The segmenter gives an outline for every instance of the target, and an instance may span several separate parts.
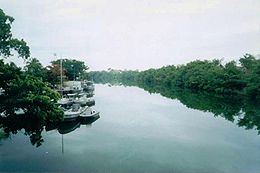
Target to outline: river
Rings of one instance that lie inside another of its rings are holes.
[[[185,99],[171,99],[156,93],[152,94],[140,88],[136,87],[112,86],[97,84],[95,87],[95,109],[100,111],[100,118],[91,122],[87,125],[83,124],[76,124],[75,129],[69,133],[61,134],[56,129],[42,132],[42,141],[40,146],[32,145],[29,136],[24,134],[24,130],[20,131],[5,138],[0,139],[0,172],[110,172],[114,173],[119,172],[150,172],[175,172],[179,173],[196,172],[205,173],[203,172],[244,173],[246,172],[255,173],[260,171],[260,137],[257,130],[253,128],[247,130],[243,125],[238,125],[239,116],[244,116],[240,110],[240,115],[231,120],[225,114],[226,110],[218,111],[225,108],[212,103],[211,105],[216,105],[216,109],[209,108],[204,110],[197,107],[202,107],[200,102],[196,103],[194,107],[189,104],[183,104]],[[217,117],[216,112],[220,112]]]

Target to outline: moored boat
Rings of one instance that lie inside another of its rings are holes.
[[[88,106],[81,107],[79,104],[73,104],[71,108],[67,110],[64,111],[64,121],[71,121],[76,119],[88,109]]]
[[[81,87],[82,87],[84,91],[91,92],[95,91],[94,90],[94,83],[91,81],[84,81],[81,83]]]
[[[82,120],[87,119],[88,119],[92,117],[99,117],[99,112],[95,110],[91,107],[89,107],[85,110],[87,111],[83,111],[85,112],[80,115],[80,119],[84,119]]]
[[[63,98],[58,101],[58,104],[61,105],[63,106],[61,107],[66,107],[70,106],[75,103],[78,104],[80,104],[82,106],[86,106],[84,105],[90,106],[95,104],[95,102],[94,98],[90,97],[87,97],[87,94],[83,93],[78,93],[80,94],[73,93],[75,94],[68,94],[63,97]]]

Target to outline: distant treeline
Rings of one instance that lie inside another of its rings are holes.
[[[89,73],[89,77],[96,83],[120,83],[130,85],[136,85],[166,86],[169,88],[179,87],[177,88],[188,88],[193,90],[210,92],[225,95],[244,95],[255,99],[260,97],[260,60],[249,54],[245,55],[239,59],[239,63],[232,61],[225,64],[222,64],[220,60],[199,60],[193,61],[185,65],[181,65],[177,66],[171,65],[156,69],[150,69],[143,71],[137,71],[125,70],[127,71],[109,69],[108,71],[93,71]]]

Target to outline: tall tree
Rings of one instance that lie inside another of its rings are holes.
[[[0,10],[0,56],[7,57],[12,55],[12,50],[14,50],[18,53],[18,57],[19,56],[26,59],[27,58],[31,55],[30,54],[29,48],[26,43],[23,39],[20,40],[16,38],[13,38],[13,36],[11,32],[11,25],[14,20],[14,18],[5,14],[1,8]]]
[[[29,62],[28,60],[27,63],[25,67],[24,66],[25,74],[29,75],[34,76],[44,81],[46,81],[47,75],[47,71],[42,65],[39,61],[39,60],[35,58],[31,58]]]
[[[83,61],[79,61],[74,59],[62,59],[62,66],[64,67],[61,67],[65,70],[65,74],[69,80],[73,80],[78,78],[81,75],[79,74],[83,74],[88,68],[84,63]],[[51,65],[59,65],[60,63],[60,59],[58,60],[50,62],[53,64]]]
[[[249,54],[246,54],[244,57],[239,60],[241,64],[243,72],[244,72],[243,78],[245,78],[247,84],[245,89],[247,94],[251,97],[254,98],[260,97],[260,59],[257,59],[253,56]]]
[[[53,86],[57,85],[55,84],[60,84],[61,70],[60,65],[56,64],[51,64],[53,65],[50,65],[46,67],[47,73],[47,81]],[[65,71],[63,68],[62,74],[64,74],[63,77],[64,80],[66,76],[65,75]]]

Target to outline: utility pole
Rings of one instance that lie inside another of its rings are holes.
[[[75,83],[75,66],[73,65],[70,66],[73,68],[73,80]]]
[[[60,88],[62,93],[62,79],[63,81],[62,77],[63,79],[62,74],[63,76],[62,71],[62,57],[60,60],[60,76],[61,74],[60,83]]]
[[[62,74],[63,76],[62,71],[62,58],[60,58],[60,91],[62,96],[63,96],[62,85],[62,81],[63,79]],[[55,58],[57,59],[57,55],[58,54],[54,53]]]

